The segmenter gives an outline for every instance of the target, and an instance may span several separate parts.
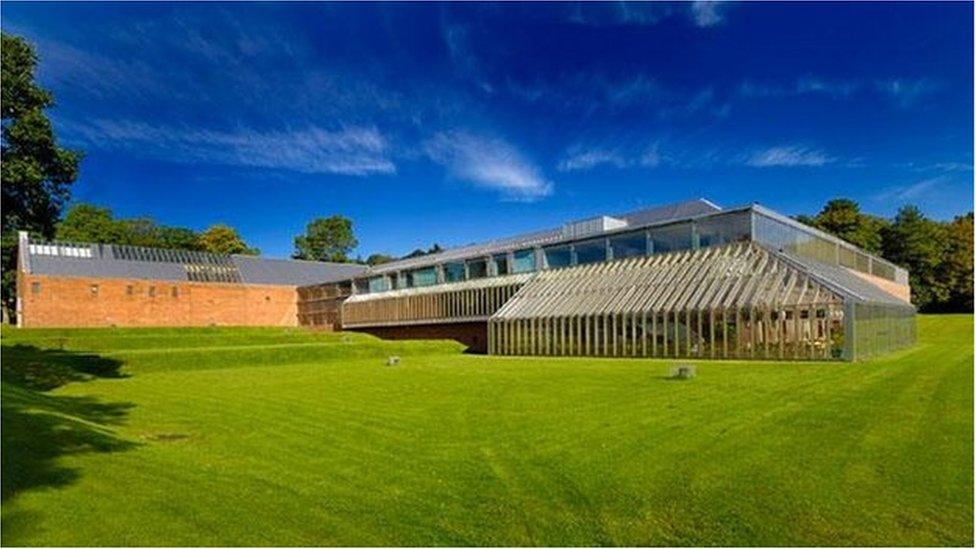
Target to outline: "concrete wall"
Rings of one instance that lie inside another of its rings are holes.
[[[57,277],[21,273],[18,278],[21,326],[27,327],[165,326],[297,326],[297,299],[295,286],[254,285],[72,277]]]
[[[487,353],[487,322],[460,322],[452,323],[376,327],[346,328],[347,331],[357,331],[371,334],[384,339],[451,339],[459,342],[467,346],[469,352],[480,353]]]

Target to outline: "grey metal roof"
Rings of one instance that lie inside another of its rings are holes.
[[[788,262],[798,266],[826,286],[839,293],[848,299],[864,302],[913,308],[911,304],[869,282],[845,267],[834,265],[829,265],[788,252],[769,249],[770,251]]]
[[[85,243],[46,243],[30,242],[27,249],[25,270],[31,274],[101,278],[122,278],[156,280],[214,282],[279,285],[305,285],[347,279],[363,273],[367,268],[362,265],[264,258],[252,256],[211,254],[181,250]]]
[[[230,257],[239,270],[243,282],[254,284],[272,284],[301,286],[349,279],[365,272],[367,267],[362,265],[296,260],[272,259],[252,256],[234,255]]]
[[[563,228],[559,227],[473,244],[448,249],[439,253],[395,261],[370,268],[370,274],[378,274],[430,265],[437,263],[474,257],[560,242],[575,239],[564,235]],[[705,199],[698,199],[688,201],[637,210],[611,217],[624,221],[628,230],[720,212],[722,208]]]

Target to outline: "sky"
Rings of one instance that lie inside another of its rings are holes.
[[[869,213],[892,216],[902,204],[916,204],[929,216],[943,220],[973,210],[973,3],[548,3],[544,4],[280,3],[7,3],[0,15],[2,31],[26,37],[38,49],[38,81],[54,93],[56,105],[49,113],[62,144],[85,152],[72,200],[109,206],[119,216],[150,216],[160,223],[202,229],[218,221],[230,224],[267,256],[288,257],[295,237],[312,218],[339,213],[352,219],[360,245],[353,254],[401,254],[435,243],[452,246],[557,226],[571,220],[701,197],[727,207],[757,202],[789,215],[816,213],[829,198],[852,197]]]

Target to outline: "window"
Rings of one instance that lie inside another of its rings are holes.
[[[179,291],[177,286],[173,286],[172,288],[171,286],[171,295],[173,298],[177,298],[179,294]]]
[[[156,287],[154,286],[150,286],[148,289],[148,293],[149,297],[155,297],[156,295]]]
[[[32,282],[31,285],[31,293],[34,294],[39,294],[40,292],[41,286],[39,282]]]
[[[690,224],[679,224],[655,229],[651,229],[652,250],[654,254],[691,249],[692,247],[692,233]]]
[[[437,276],[437,271],[434,266],[429,267],[412,271],[412,281],[414,287],[423,287],[437,284],[438,281]]]
[[[127,285],[126,288],[126,295],[128,296],[132,296],[134,293],[134,287],[131,285]]]
[[[465,265],[461,262],[452,262],[443,264],[444,274],[444,282],[457,282],[465,280]]]
[[[99,292],[99,286],[96,284],[92,284],[90,287],[90,292],[93,297],[94,297],[98,296]]]
[[[359,279],[354,281],[355,292],[359,294],[365,294],[370,292],[370,285],[368,280],[364,279]]]
[[[377,276],[369,279],[369,293],[383,292],[391,289],[390,280],[385,276]]]
[[[696,222],[696,226],[700,247],[707,247],[729,243],[749,240],[751,235],[751,218],[749,212],[741,212],[706,218]]]
[[[629,257],[641,256],[647,254],[647,235],[644,231],[636,233],[631,233],[614,236],[609,239],[610,250],[612,259],[621,259]]]
[[[492,261],[494,265],[494,273],[496,276],[508,274],[508,254],[497,254],[492,257]]]
[[[606,243],[605,239],[598,239],[579,243],[574,246],[576,258],[575,263],[580,265],[600,262],[604,262],[607,258]]]
[[[467,270],[469,279],[478,279],[488,277],[488,265],[486,260],[481,258],[467,260]]]
[[[535,251],[532,249],[527,249],[514,252],[513,257],[513,263],[511,269],[511,273],[517,273],[530,272],[535,270]]]
[[[560,246],[558,247],[544,248],[544,252],[545,264],[547,268],[557,268],[569,266],[572,264],[572,258],[570,246]]]
[[[396,288],[401,289],[406,288],[412,286],[412,281],[410,275],[407,273],[396,273]]]

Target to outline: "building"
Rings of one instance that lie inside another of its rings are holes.
[[[475,350],[500,355],[557,355],[721,358],[853,360],[887,352],[915,343],[915,321],[906,271],[841,240],[756,204],[725,210],[706,200],[696,200],[628,213],[574,221],[557,228],[452,249],[372,267],[273,260],[97,245],[27,243],[18,290],[24,325],[204,325],[208,324],[291,325],[363,331],[387,338],[454,338]],[[172,291],[171,302],[159,298]]]
[[[343,329],[367,331],[383,337],[452,337],[491,354],[743,358],[856,359],[914,344],[915,328],[907,271],[839,239],[755,204],[725,210],[703,199],[660,207],[570,222],[561,227],[384,264],[350,280],[299,289],[299,313],[302,325],[319,325],[339,318]]]
[[[28,327],[153,326],[210,326],[214,325],[279,326],[297,326],[297,287],[320,282],[346,279],[364,272],[365,266],[358,265],[270,259],[243,255],[220,255],[200,252],[102,244],[56,243],[31,242],[26,233],[21,233],[18,251],[17,310],[18,325]]]

